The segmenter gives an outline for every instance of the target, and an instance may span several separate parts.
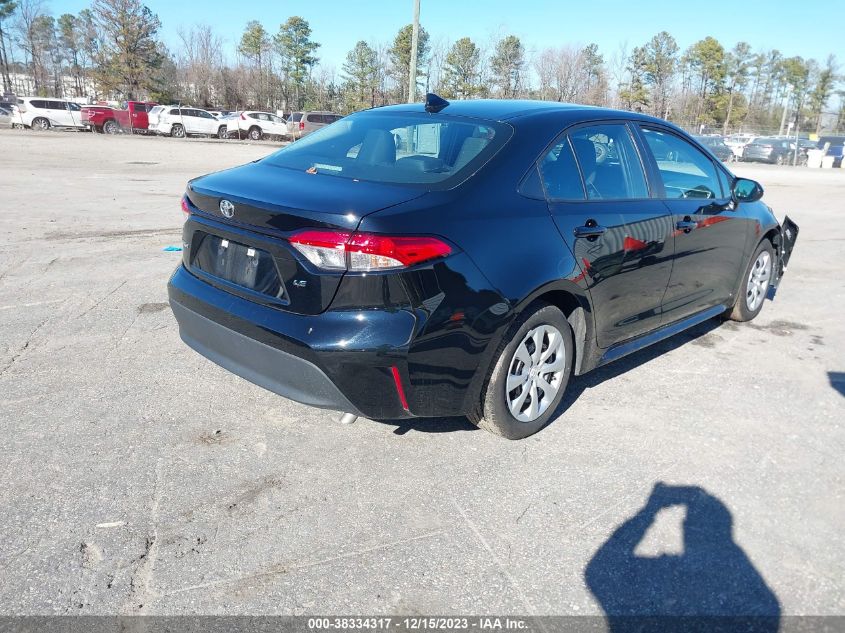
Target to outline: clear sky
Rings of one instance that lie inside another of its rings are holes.
[[[596,42],[607,62],[625,41],[629,49],[643,43],[664,29],[675,37],[681,49],[710,34],[729,48],[742,39],[750,43],[754,50],[777,48],[787,56],[799,55],[823,60],[833,52],[845,68],[845,0],[672,0],[421,0],[421,22],[434,40],[452,41],[467,35],[484,47],[499,35],[512,33],[520,37],[529,53],[550,46]],[[236,0],[147,0],[146,4],[162,21],[162,37],[174,53],[178,47],[177,29],[199,23],[209,24],[223,39],[227,55],[232,56],[247,20],[259,19],[272,34],[290,15],[300,15],[311,23],[314,39],[322,45],[318,53],[322,64],[340,70],[347,51],[360,39],[375,43],[391,41],[398,29],[411,21],[413,0],[249,0],[245,2]],[[75,13],[91,4],[85,0],[45,0],[52,14]]]

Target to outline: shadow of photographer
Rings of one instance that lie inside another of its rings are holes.
[[[776,632],[780,625],[780,603],[740,546],[733,541],[731,513],[720,500],[696,486],[673,486],[657,483],[644,507],[634,516],[623,523],[593,556],[585,571],[586,583],[606,613],[610,630],[614,633],[639,631]],[[660,511],[682,505],[686,511],[683,527],[683,552],[678,555],[641,556],[634,553]]]

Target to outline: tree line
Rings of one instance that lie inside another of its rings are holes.
[[[357,41],[337,68],[320,59],[320,47],[306,18],[290,16],[273,31],[256,19],[247,23],[237,45],[234,60],[224,57],[224,40],[208,26],[190,26],[179,30],[176,50],[169,50],[160,39],[160,19],[139,0],[93,0],[90,8],[53,18],[44,0],[0,0],[0,70],[5,94],[21,91],[21,77],[27,77],[26,88],[39,95],[121,100],[147,98],[166,103],[182,102],[204,107],[251,108],[274,110],[321,109],[345,112],[408,100],[412,25],[403,26],[390,41]],[[528,98],[606,106],[653,114],[688,127],[725,132],[743,129],[772,132],[793,126],[811,132],[845,128],[845,93],[836,59],[832,54],[822,61],[795,56],[787,57],[775,49],[755,50],[745,41],[728,48],[710,35],[682,50],[672,35],[664,31],[630,50],[625,44],[608,54],[593,43],[533,49],[514,35],[503,35],[483,44],[465,36],[455,41],[433,40],[424,27],[419,28],[417,91],[433,91],[447,98]]]

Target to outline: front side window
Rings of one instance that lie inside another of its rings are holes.
[[[353,179],[435,188],[450,188],[486,162],[510,137],[513,128],[503,123],[435,114],[389,113],[371,111],[349,116],[330,126],[326,126],[266,158],[267,163],[280,167]]]
[[[68,102],[68,108],[72,111],[78,112],[81,111],[81,106],[78,104],[74,102]]]
[[[601,199],[610,200],[647,198],[649,195],[643,168],[634,144],[627,127],[623,124],[602,124],[579,128],[569,134],[570,142],[580,169],[588,199]]]
[[[664,188],[666,198],[715,198],[720,196],[721,188],[718,178],[716,168],[711,159],[697,148],[674,134],[649,128],[642,128],[643,134],[656,162]]]

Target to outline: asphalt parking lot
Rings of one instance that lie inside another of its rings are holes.
[[[602,614],[608,605],[671,606],[679,586],[691,606],[726,611],[734,603],[790,615],[845,612],[843,463],[845,407],[845,171],[737,164],[735,172],[759,180],[779,218],[788,212],[802,230],[778,298],[750,325],[712,322],[574,381],[558,420],[530,439],[511,443],[477,430],[462,419],[420,420],[399,425],[362,420],[344,427],[324,412],[281,399],[211,364],[181,343],[166,297],[166,283],[181,254],[162,250],[182,242],[179,198],[188,178],[262,157],[273,145],[2,130],[0,134],[0,236],[0,614],[223,614],[400,613]]]

